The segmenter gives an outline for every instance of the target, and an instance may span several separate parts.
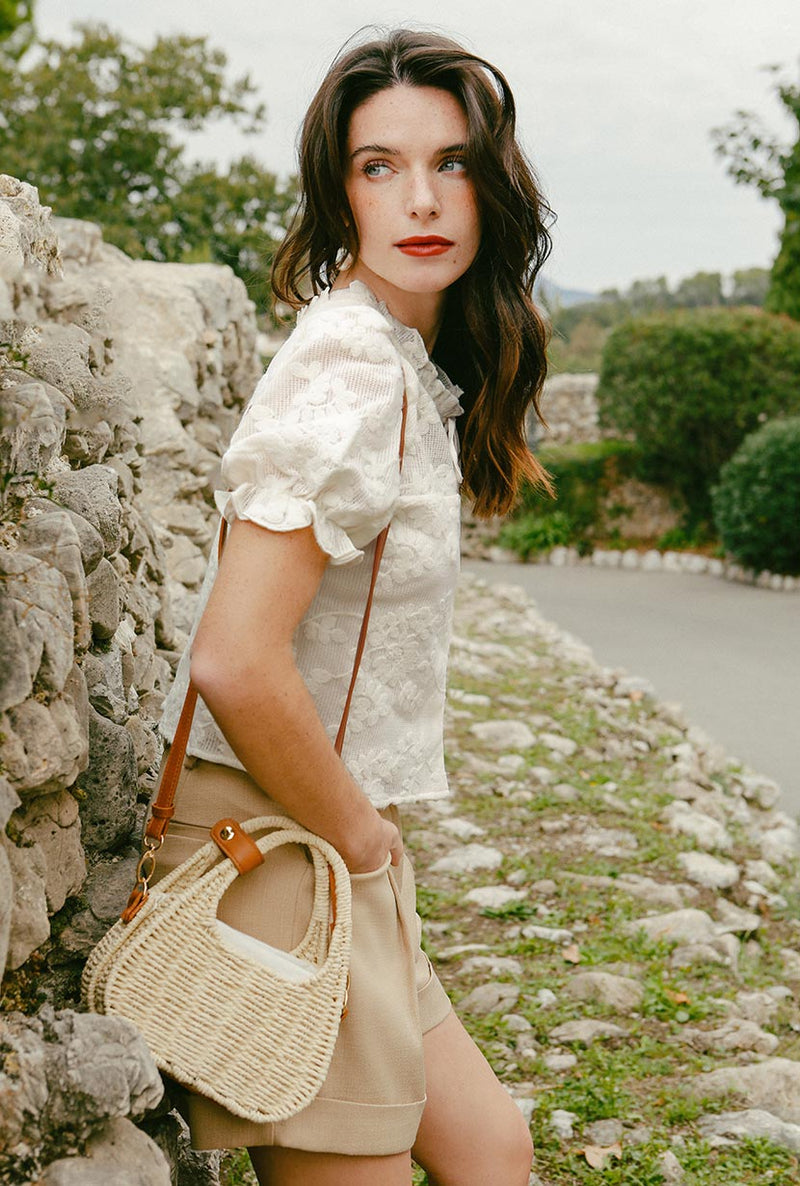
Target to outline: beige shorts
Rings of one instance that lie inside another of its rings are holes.
[[[425,1101],[422,1035],[446,1018],[451,1004],[420,945],[421,924],[416,911],[414,871],[406,856],[398,867],[351,877],[353,897],[353,934],[348,1011],[341,1025],[328,1076],[316,1100],[295,1116],[273,1125],[242,1120],[200,1094],[175,1088],[176,1102],[190,1125],[193,1147],[200,1149],[270,1145],[354,1155],[386,1155],[406,1151],[413,1145]],[[274,946],[291,951],[303,937],[311,909],[313,871],[300,846],[286,846],[270,854],[262,865],[234,882],[219,904],[219,919]],[[187,757],[176,794],[174,816],[157,860],[156,880],[208,841],[208,830],[219,818],[230,816],[241,820],[267,814],[287,815],[285,809],[267,797],[246,773],[217,763]],[[399,825],[399,811],[392,806],[381,813]]]

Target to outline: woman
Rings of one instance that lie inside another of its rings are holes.
[[[411,1154],[426,1169],[432,1186],[524,1186],[530,1171],[531,1143],[523,1118],[461,1025],[419,945],[413,874],[403,848],[398,805],[447,795],[442,734],[446,658],[459,556],[459,473],[453,418],[466,406],[461,452],[464,484],[482,515],[508,510],[523,475],[547,487],[547,478],[525,447],[524,418],[545,377],[545,328],[529,297],[534,277],[549,247],[545,206],[514,136],[514,101],[502,76],[490,65],[439,35],[402,30],[347,50],[334,62],[306,116],[301,147],[302,206],[274,262],[273,287],[278,298],[302,310],[295,330],[257,387],[221,465],[225,486],[216,499],[231,528],[217,574],[211,561],[191,650],[191,678],[201,695],[161,872],[207,839],[207,828],[224,814],[244,818],[281,811],[335,844],[352,874],[354,921],[350,998],[326,1084],[309,1108],[279,1125],[254,1125],[193,1094],[185,1101],[197,1147],[247,1146],[260,1182],[292,1186],[409,1186]],[[277,946],[293,947],[305,927],[310,871],[300,852],[285,851],[234,884],[221,905],[220,918]],[[376,535],[391,522],[341,759],[334,747],[367,596]],[[189,675],[187,653],[165,708],[163,732],[171,739]],[[398,462],[405,404],[404,456]]]

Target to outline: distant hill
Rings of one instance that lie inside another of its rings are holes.
[[[535,286],[535,294],[551,308],[567,308],[572,306],[597,300],[598,294],[586,291],[563,288],[548,279],[539,278]]]

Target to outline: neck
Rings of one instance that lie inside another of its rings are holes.
[[[346,288],[355,279],[364,283],[378,299],[384,302],[392,315],[405,325],[418,331],[422,338],[428,354],[432,352],[443,320],[446,295],[446,291],[426,292],[408,292],[392,285],[360,263],[356,264],[339,275],[333,285],[334,289]]]

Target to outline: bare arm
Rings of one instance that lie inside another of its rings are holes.
[[[300,823],[330,841],[343,856],[352,873],[378,868],[390,850],[396,864],[403,849],[397,827],[384,820],[353,780],[325,732],[313,700],[294,662],[292,643],[296,629],[318,589],[327,561],[310,528],[284,533],[273,532],[248,521],[235,521],[231,527],[216,580],[192,646],[191,678],[233,750],[253,779]]]

